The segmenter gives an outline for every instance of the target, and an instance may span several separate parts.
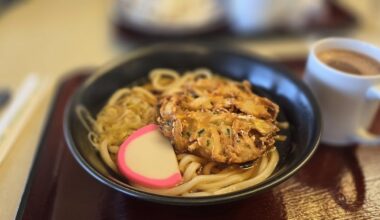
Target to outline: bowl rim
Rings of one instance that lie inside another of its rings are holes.
[[[242,199],[267,190],[281,183],[289,178],[297,172],[310,159],[317,149],[321,137],[322,123],[320,109],[315,98],[309,88],[298,78],[291,72],[275,63],[268,61],[253,54],[227,46],[222,47],[206,46],[188,43],[162,43],[151,46],[144,47],[130,52],[106,64],[95,71],[74,93],[70,98],[64,110],[63,127],[65,140],[71,153],[82,168],[94,178],[107,186],[127,195],[144,200],[163,204],[176,205],[188,205],[193,206],[217,204],[230,202]],[[141,191],[132,187],[127,188],[114,182],[110,179],[106,177],[90,165],[77,148],[70,130],[72,124],[69,120],[74,104],[78,103],[79,99],[89,85],[90,86],[97,79],[123,63],[161,50],[167,52],[182,52],[211,53],[221,52],[226,53],[255,61],[269,67],[292,81],[303,91],[311,105],[315,119],[313,133],[309,146],[310,149],[303,158],[299,158],[297,163],[289,167],[287,172],[285,172],[269,182],[265,182],[239,191],[218,195],[202,197],[177,197],[160,195]]]

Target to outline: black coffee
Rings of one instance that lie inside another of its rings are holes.
[[[358,75],[371,75],[380,74],[380,62],[366,55],[348,50],[340,49],[332,49],[323,51],[317,53],[317,57],[324,63],[333,68],[347,73]]]

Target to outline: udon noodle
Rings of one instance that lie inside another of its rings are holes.
[[[91,115],[85,107],[81,105],[76,108],[77,114],[83,124],[88,131],[88,139],[99,153],[105,164],[115,172],[119,173],[116,163],[116,156],[120,145],[132,132],[148,124],[156,122],[157,114],[157,104],[160,97],[180,91],[184,84],[204,78],[211,78],[213,74],[207,69],[197,69],[193,71],[186,72],[182,75],[175,71],[170,69],[153,69],[149,75],[149,82],[142,85],[119,89],[110,97],[108,101],[95,118]],[[279,160],[279,155],[275,147],[273,147],[259,158],[253,161],[252,165],[247,168],[243,168],[238,164],[225,164],[217,163],[189,153],[177,153],[177,158],[180,170],[183,177],[182,183],[177,186],[166,189],[158,189],[148,188],[132,183],[131,184],[142,190],[153,193],[171,196],[184,196],[191,197],[215,195],[232,192],[256,185],[268,178],[274,170]],[[277,139],[283,139],[283,137],[278,136]]]

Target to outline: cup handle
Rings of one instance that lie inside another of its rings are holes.
[[[365,129],[363,128],[359,128],[356,133],[355,138],[354,136],[355,141],[356,141],[363,144],[372,145],[380,145],[380,135],[373,134]],[[380,100],[380,85],[376,85],[378,86],[374,86],[370,87],[368,91],[367,90],[366,98],[370,100]]]

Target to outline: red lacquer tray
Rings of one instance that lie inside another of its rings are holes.
[[[64,139],[62,122],[64,108],[70,96],[92,70],[76,71],[71,77],[63,80],[57,92],[38,150],[37,154],[22,200],[16,219],[34,220],[50,219],[64,220],[81,219],[89,220],[106,219],[179,219],[183,220],[190,219],[294,219],[371,219],[380,218],[380,147],[368,148],[353,146],[342,148],[320,146],[316,153],[308,163],[293,177],[276,187],[254,197],[233,203],[203,207],[180,207],[157,204],[134,199],[118,192],[100,183],[84,171],[74,159],[70,153]],[[290,68],[297,72],[302,72],[304,61],[295,61],[284,63]],[[380,131],[380,113],[374,125],[374,131]]]

